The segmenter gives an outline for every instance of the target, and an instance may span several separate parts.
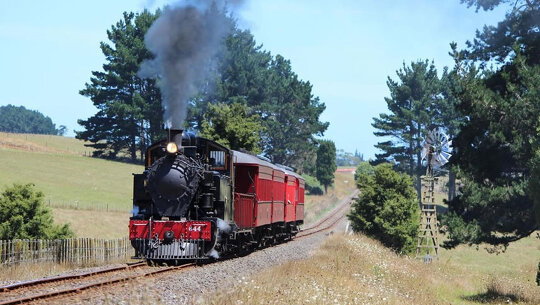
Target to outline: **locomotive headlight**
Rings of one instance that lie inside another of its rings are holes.
[[[173,142],[169,142],[166,147],[166,151],[171,154],[174,154],[178,152],[178,146]]]

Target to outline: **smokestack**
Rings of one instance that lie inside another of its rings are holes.
[[[182,142],[183,130],[179,129],[168,129],[168,142],[174,142],[177,146],[179,150],[182,145]]]

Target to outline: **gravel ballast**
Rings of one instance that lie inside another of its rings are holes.
[[[311,254],[332,231],[324,231],[306,237],[297,239],[283,244],[256,251],[246,256],[217,262],[185,270],[179,270],[153,277],[145,278],[99,289],[93,289],[74,296],[68,300],[70,304],[188,304],[197,303],[202,297],[219,290],[226,289],[245,281],[249,277],[255,275],[265,269],[291,261],[304,259],[310,256]],[[67,298],[62,298],[55,300],[49,300],[48,303],[66,304]],[[342,231],[344,227],[342,222],[334,230]]]

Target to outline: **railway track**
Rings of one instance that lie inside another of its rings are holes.
[[[93,288],[101,287],[161,273],[194,267],[193,263],[170,267],[149,267],[144,261],[132,264],[126,264],[126,266],[112,268],[91,272],[76,275],[62,276],[30,281],[0,287],[0,305],[15,304],[21,304],[75,294]]]
[[[61,276],[23,282],[15,284],[0,287],[0,305],[15,304],[21,304],[39,301],[44,301],[59,297],[74,295],[93,288],[108,286],[114,284],[148,276],[167,272],[196,267],[194,263],[168,267],[150,267],[144,262],[138,262],[122,266],[74,275]],[[343,201],[326,216],[314,224],[306,228],[299,232],[295,239],[306,237],[332,228],[335,224],[345,217],[345,211],[348,207],[350,202],[357,193],[354,193]]]
[[[355,191],[350,195],[346,198],[338,205],[326,216],[312,225],[308,227],[303,229],[299,232],[295,238],[300,238],[315,234],[316,233],[327,230],[333,227],[337,223],[344,218],[345,218],[346,214],[345,213],[354,197],[358,195],[359,191]]]

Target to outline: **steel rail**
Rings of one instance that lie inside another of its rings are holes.
[[[45,284],[75,279],[79,279],[107,273],[141,267],[146,265],[146,263],[141,261],[142,262],[129,263],[125,266],[116,267],[83,273],[75,275],[69,275],[52,277],[22,282],[3,286],[0,287],[0,292],[6,292],[28,287]]]
[[[304,234],[300,235],[300,234],[295,237],[294,239],[297,239],[309,236],[332,228],[333,227],[341,220],[346,216],[344,215],[342,215],[328,225],[322,228],[315,230],[316,231],[307,232]]]
[[[145,277],[151,275],[167,272],[169,271],[182,269],[195,266],[195,263],[191,263],[183,265],[171,267],[155,270],[141,274],[130,275],[124,277],[106,280],[90,284],[78,286],[73,288],[64,289],[56,291],[30,296],[13,299],[4,301],[0,301],[0,305],[17,304],[29,303],[34,301],[48,299],[59,296],[82,292],[91,288],[100,287],[114,284],[131,280],[133,279]]]
[[[317,230],[319,227],[336,215],[340,212],[348,207],[355,196],[358,195],[358,191],[355,191],[344,200],[342,204],[336,207],[326,216],[315,224],[310,226],[310,227],[303,229],[299,232],[297,236],[299,236],[304,232],[315,230],[315,232],[319,232],[322,230]],[[312,235],[310,234],[306,233],[301,236],[308,235]],[[345,216],[343,215],[339,218],[341,219]]]

